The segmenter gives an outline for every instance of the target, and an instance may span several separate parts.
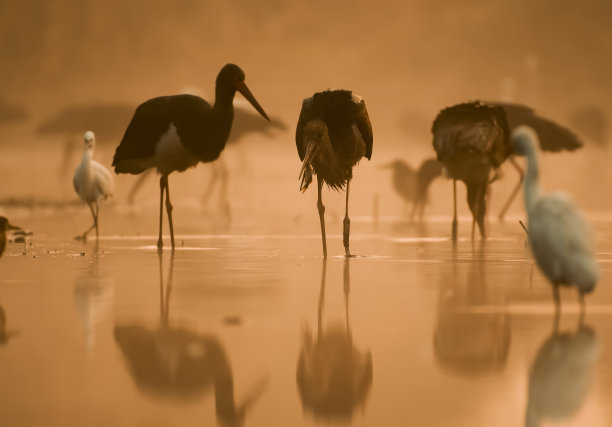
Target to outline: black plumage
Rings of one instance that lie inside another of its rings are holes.
[[[186,94],[153,98],[145,102],[138,107],[116,151],[113,161],[113,165],[117,173],[139,174],[154,166],[161,175],[160,182],[161,195],[160,200],[160,225],[158,247],[162,248],[162,211],[164,189],[166,193],[166,206],[169,222],[172,245],[174,249],[174,238],[171,211],[172,206],[169,200],[168,175],[175,171],[183,171],[199,162],[210,162],[217,158],[225,146],[229,135],[233,119],[233,99],[236,91],[240,91],[253,106],[264,118],[269,119],[244,82],[246,74],[235,64],[226,64],[216,78],[215,102],[213,106],[199,97]]]
[[[330,90],[316,93],[303,101],[302,107],[296,129],[296,145],[302,165],[300,176],[300,190],[305,191],[311,182],[313,173],[317,175],[318,187],[318,205],[321,224],[324,256],[327,256],[324,222],[324,208],[321,198],[321,189],[324,182],[331,188],[338,190],[346,187],[346,213],[344,221],[344,244],[347,256],[350,255],[348,242],[350,230],[350,221],[348,217],[348,207],[349,187],[352,176],[352,169],[362,157],[371,158],[373,142],[372,128],[365,104],[362,98],[346,90]]]
[[[498,169],[503,162],[511,155],[514,149],[509,137],[509,128],[504,111],[501,107],[493,106],[477,102],[468,102],[445,108],[437,116],[432,124],[433,144],[438,159],[444,166],[449,177],[453,179],[455,190],[456,180],[461,180],[465,182],[467,189],[467,197],[469,206],[482,237],[486,237],[484,222],[486,210],[486,197],[491,169]],[[456,201],[456,190],[454,192],[454,214],[452,230],[452,236],[455,241],[457,230]]]

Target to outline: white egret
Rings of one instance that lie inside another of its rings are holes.
[[[96,232],[96,239],[99,235],[98,222],[99,206],[99,202],[111,196],[113,192],[114,184],[112,176],[108,170],[101,164],[93,159],[93,155],[95,144],[95,134],[91,131],[87,131],[84,135],[85,148],[81,162],[76,168],[73,180],[74,187],[81,200],[87,203],[91,211],[93,218],[93,225],[82,234],[76,238],[85,240],[89,232],[95,228]]]
[[[600,272],[594,253],[591,229],[579,210],[565,193],[559,192],[541,195],[539,188],[539,170],[536,151],[539,144],[536,132],[528,126],[519,126],[512,131],[511,136],[517,152],[527,157],[527,170],[524,186],[525,207],[528,218],[528,237],[533,255],[538,266],[553,286],[554,298],[558,311],[560,306],[559,286],[575,286],[578,292],[582,308],[584,310],[584,294],[591,292],[599,278]]]

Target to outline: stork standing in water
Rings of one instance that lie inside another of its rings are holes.
[[[371,158],[373,142],[372,128],[363,99],[347,90],[316,92],[311,98],[304,99],[296,130],[296,143],[299,156],[303,163],[300,174],[300,190],[305,191],[311,182],[313,173],[317,174],[318,194],[317,206],[319,213],[324,257],[327,257],[327,252],[324,215],[325,208],[322,202],[321,190],[324,182],[332,189],[339,190],[346,186],[346,210],[343,225],[343,240],[346,256],[350,256],[349,246],[350,220],[348,214],[349,187],[352,176],[352,169],[362,157]]]
[[[84,151],[81,162],[76,168],[73,179],[73,184],[75,189],[81,200],[87,203],[91,211],[93,218],[93,225],[81,235],[76,238],[86,240],[87,235],[91,230],[95,228],[97,239],[99,236],[98,219],[99,211],[99,202],[107,198],[112,195],[114,186],[112,175],[103,165],[93,159],[93,155],[95,144],[95,134],[91,131],[87,131],[84,136]]]
[[[482,239],[486,237],[484,220],[486,211],[486,196],[490,180],[489,176],[492,168],[498,169],[501,165],[514,150],[509,138],[509,129],[504,111],[501,107],[487,105],[479,102],[470,102],[456,105],[443,109],[434,120],[432,128],[434,149],[437,153],[437,158],[444,166],[449,177],[453,179],[454,210],[452,228],[452,238],[454,242],[457,238],[456,183],[457,179],[464,181],[466,185],[468,203],[473,216],[472,239],[474,235],[474,224],[477,222]]]
[[[216,98],[213,106],[198,96],[184,94],[180,95],[157,97],[146,101],[137,108],[120,144],[117,148],[113,162],[116,173],[139,174],[154,166],[161,176],[160,181],[160,212],[158,249],[163,248],[162,233],[162,221],[165,190],[166,205],[172,248],[175,246],[172,217],[172,206],[169,193],[168,175],[175,171],[181,172],[202,162],[210,162],[218,158],[224,148],[229,135],[233,119],[233,99],[236,91],[240,92],[264,118],[269,119],[246,85],[244,72],[235,64],[227,64],[220,71],[216,80]]]
[[[578,292],[582,310],[584,311],[584,294],[591,292],[599,278],[600,272],[594,253],[591,231],[583,216],[566,194],[559,192],[541,195],[539,188],[539,170],[537,158],[538,135],[528,126],[521,126],[513,130],[511,137],[518,153],[527,156],[527,171],[524,187],[525,208],[528,216],[528,238],[537,265],[553,286],[554,298],[558,316],[560,307],[559,286],[575,286]]]

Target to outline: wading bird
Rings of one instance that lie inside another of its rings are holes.
[[[452,227],[452,239],[457,240],[456,179],[463,180],[467,188],[467,201],[473,216],[472,234],[474,238],[474,223],[477,223],[482,238],[486,237],[484,220],[486,212],[486,196],[490,180],[489,176],[492,168],[497,170],[500,166],[514,150],[509,138],[509,130],[504,111],[501,107],[492,106],[477,102],[468,102],[445,108],[437,116],[432,124],[433,144],[439,161],[443,164],[447,174],[453,181],[454,209]]]
[[[527,170],[524,186],[524,198],[528,221],[528,239],[537,265],[553,286],[554,298],[558,314],[560,309],[559,286],[575,286],[578,292],[582,310],[584,311],[584,294],[591,292],[599,278],[600,272],[594,253],[591,232],[588,224],[581,213],[565,193],[557,192],[540,196],[539,183],[539,170],[537,156],[538,135],[528,126],[521,126],[513,130],[511,137],[517,152],[527,157]]]
[[[172,248],[175,247],[172,217],[172,207],[169,194],[168,175],[175,171],[181,172],[202,162],[210,162],[218,158],[225,145],[229,135],[233,119],[233,99],[236,91],[240,92],[264,118],[269,119],[246,85],[244,72],[235,64],[227,64],[220,71],[216,80],[216,98],[213,106],[198,96],[184,94],[180,95],[156,97],[145,102],[137,108],[112,161],[116,173],[139,174],[150,168],[155,167],[160,175],[160,212],[158,248],[162,249],[162,223],[164,196],[165,191],[166,205]]]
[[[84,150],[81,162],[76,168],[73,179],[73,184],[75,189],[81,200],[88,204],[92,214],[93,220],[92,226],[76,239],[86,240],[88,233],[95,228],[97,239],[99,236],[98,219],[99,213],[99,203],[112,195],[114,187],[113,178],[109,171],[101,164],[93,159],[93,154],[95,146],[95,134],[91,131],[87,131],[84,135]]]
[[[343,225],[343,239],[346,255],[350,256],[349,246],[350,220],[348,214],[349,187],[352,176],[352,169],[362,157],[371,158],[373,142],[372,128],[363,99],[347,90],[316,92],[312,97],[304,99],[296,130],[296,143],[299,156],[303,163],[299,177],[301,181],[300,190],[305,191],[311,182],[313,173],[317,174],[318,194],[317,204],[320,220],[324,258],[327,254],[324,214],[325,209],[321,194],[323,183],[336,190],[346,187],[346,207]]]
[[[381,167],[392,169],[392,180],[394,188],[397,194],[404,199],[405,204],[412,203],[412,208],[410,214],[410,220],[414,220],[414,215],[418,212],[419,221],[423,219],[423,212],[428,199],[428,190],[429,186],[434,179],[441,175],[442,171],[442,164],[433,158],[423,160],[418,170],[415,171],[408,163],[398,159]]]
[[[488,103],[494,105],[504,108],[508,125],[511,130],[519,126],[524,125],[528,126],[534,129],[540,138],[540,150],[550,152],[569,151],[573,151],[582,147],[583,143],[575,133],[555,122],[539,115],[531,108],[523,105],[511,103],[497,102]],[[507,200],[504,205],[498,216],[502,221],[512,202],[518,193],[523,182],[524,176],[524,172],[521,166],[517,163],[513,155],[507,158],[520,175],[519,181]]]
[[[7,243],[7,239],[6,232],[10,230],[19,230],[22,228],[12,225],[6,217],[0,216],[0,257],[2,256],[6,248]]]

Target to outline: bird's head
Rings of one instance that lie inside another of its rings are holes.
[[[21,230],[21,228],[17,226],[12,225],[6,217],[0,216],[0,232],[5,232],[9,230]]]
[[[534,154],[538,146],[539,148],[539,139],[537,134],[534,129],[530,127],[525,125],[521,125],[514,128],[511,133],[511,139],[514,145],[515,152],[520,155],[526,156],[530,154]]]
[[[324,121],[319,119],[313,119],[308,122],[304,128],[304,136],[307,141],[313,141],[320,142],[326,137],[327,133],[327,127]]]
[[[245,82],[245,73],[241,68],[234,64],[226,64],[219,73],[216,82],[217,88],[229,89],[233,91],[232,94],[236,91],[240,92],[251,104],[266,120],[270,121],[268,116],[250,91]]]
[[[84,141],[85,147],[86,149],[90,149],[94,148],[95,144],[95,134],[91,131],[86,131],[84,135]]]

